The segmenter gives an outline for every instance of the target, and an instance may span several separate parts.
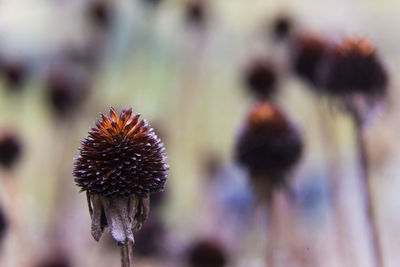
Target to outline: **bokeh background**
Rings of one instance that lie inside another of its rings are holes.
[[[283,14],[293,21],[293,36],[302,33],[321,35],[334,42],[350,36],[366,37],[374,44],[390,75],[389,99],[377,109],[365,130],[365,136],[378,229],[386,267],[399,267],[400,182],[398,129],[399,96],[397,72],[400,68],[399,39],[398,33],[400,2],[392,0],[279,1],[275,0],[225,0],[201,1],[202,10],[190,10],[191,2],[180,0],[151,1],[141,0],[1,0],[0,5],[0,136],[11,135],[21,143],[21,153],[13,166],[0,168],[0,205],[9,223],[0,246],[0,266],[119,266],[119,248],[106,233],[98,244],[90,235],[90,221],[85,194],[80,194],[72,178],[73,160],[80,143],[101,113],[107,113],[111,105],[120,111],[122,107],[130,107],[149,121],[166,145],[170,175],[165,192],[152,205],[151,215],[142,233],[138,233],[135,266],[188,266],[188,251],[198,240],[207,240],[224,251],[228,266],[267,266],[268,215],[256,201],[245,170],[234,162],[235,138],[254,99],[247,93],[243,78],[245,66],[252,58],[263,55],[273,62],[278,74],[278,93],[275,100],[300,130],[305,146],[302,158],[291,174],[291,198],[281,197],[278,202],[275,266],[356,266],[365,267],[374,266],[359,180],[360,171],[351,118],[331,103],[315,95],[309,84],[292,73],[290,63],[291,50],[290,39],[276,40],[272,33],[274,21]],[[51,261],[66,265],[44,265]]]

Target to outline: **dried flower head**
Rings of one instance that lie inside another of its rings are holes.
[[[132,114],[132,110],[123,109],[119,117],[114,109],[110,107],[110,116],[101,115],[103,120],[96,122],[96,128],[92,128],[88,136],[82,142],[79,156],[75,159],[73,175],[77,184],[82,190],[87,192],[89,207],[92,217],[92,235],[98,241],[105,226],[109,226],[114,239],[120,244],[124,244],[128,240],[134,243],[132,231],[139,229],[147,217],[149,210],[149,194],[162,191],[166,182],[168,167],[165,163],[164,145],[156,135],[153,130],[145,120],[139,120],[139,114]]]
[[[292,57],[292,66],[293,70],[297,75],[305,80],[314,86],[318,85],[319,78],[318,76],[319,72],[319,68],[323,61],[326,55],[329,50],[329,46],[326,41],[321,38],[317,36],[311,35],[304,35],[295,40],[293,49],[294,53]]]
[[[321,79],[321,83],[324,89],[329,93],[333,95],[342,96],[356,94],[360,94],[369,97],[379,97],[385,95],[388,82],[388,77],[386,71],[379,58],[375,49],[367,39],[347,39],[338,45],[327,59],[322,72]]]
[[[251,109],[244,126],[239,135],[236,146],[236,157],[237,161],[248,169],[252,179],[261,179],[266,186],[272,188],[280,185],[284,185],[286,181],[286,175],[300,158],[302,151],[302,142],[299,133],[282,112],[272,103],[265,102],[257,104]]]
[[[277,80],[277,75],[270,62],[261,59],[257,59],[250,64],[246,70],[244,80],[247,87],[251,93],[260,99],[267,99],[273,95],[276,88],[275,88]]]
[[[225,251],[222,246],[214,241],[208,240],[200,240],[195,243],[188,249],[187,254],[188,262],[189,266],[194,267],[222,267],[227,265],[227,256]]]
[[[22,145],[19,139],[16,134],[8,132],[0,136],[0,165],[1,165],[6,168],[11,169],[15,164],[18,160],[21,155],[22,151]]]

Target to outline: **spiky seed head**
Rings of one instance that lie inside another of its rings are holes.
[[[279,179],[272,184],[284,183],[285,175],[300,158],[302,151],[302,143],[299,132],[289,121],[283,113],[272,103],[265,102],[256,104],[250,111],[237,140],[236,149],[236,158],[238,162],[248,169],[252,177],[262,176],[271,179]]]
[[[88,136],[82,140],[79,155],[75,160],[73,173],[77,185],[81,187],[82,191],[86,191],[90,194],[113,197],[136,195],[140,197],[146,197],[150,193],[159,192],[163,190],[167,177],[168,166],[165,162],[166,157],[163,144],[145,120],[139,120],[140,114],[132,114],[132,109],[123,109],[119,117],[112,106],[110,109],[110,116],[101,115],[102,119],[96,122],[96,127],[91,129]]]
[[[388,82],[388,76],[385,68],[380,60],[374,47],[367,39],[361,38],[354,38],[350,39],[345,39],[342,43],[338,44],[327,59],[321,71],[321,86],[330,94],[338,96],[344,96],[358,93],[367,97],[380,97],[385,95]]]

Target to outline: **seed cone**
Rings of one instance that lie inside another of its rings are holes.
[[[92,219],[92,234],[95,240],[99,240],[105,227],[109,225],[112,236],[119,244],[124,245],[128,242],[134,243],[133,231],[138,230],[147,218],[149,211],[149,194],[162,191],[167,178],[168,165],[164,162],[166,157],[163,144],[153,131],[145,120],[139,121],[139,114],[132,115],[132,110],[123,109],[119,117],[111,106],[109,116],[102,115],[102,120],[96,122],[97,128],[92,128],[88,136],[82,142],[79,156],[75,159],[73,175],[78,186],[87,193],[89,209]]]
[[[102,121],[96,122],[97,128],[92,128],[88,136],[81,143],[80,155],[75,159],[75,166],[73,174],[76,178],[77,185],[81,187],[82,191],[86,191],[92,194],[98,194],[109,197],[126,196],[133,194],[143,197],[150,193],[159,192],[163,190],[167,177],[168,166],[164,162],[165,158],[164,147],[160,139],[158,138],[145,120],[139,121],[139,114],[132,115],[132,109],[122,111],[119,117],[113,108],[110,108],[110,117],[102,115]]]
[[[260,194],[269,197],[273,188],[286,184],[286,175],[300,158],[302,151],[302,142],[299,133],[280,110],[271,103],[266,102],[255,105],[248,115],[247,120],[239,135],[236,146],[236,160],[241,164],[248,169],[251,179],[257,190],[261,190]]]
[[[378,57],[374,47],[366,39],[346,39],[340,44],[336,46],[334,50],[328,58],[324,66],[321,76],[321,84],[328,93],[339,96],[348,95],[358,93],[368,97],[378,97],[385,94],[388,81],[388,77],[386,71]]]

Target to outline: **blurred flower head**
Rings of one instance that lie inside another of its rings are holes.
[[[282,40],[288,38],[291,33],[293,26],[293,22],[290,16],[282,14],[275,19],[272,24],[272,33],[274,38],[278,40]]]
[[[210,240],[201,240],[192,244],[186,252],[189,267],[221,267],[226,266],[228,261],[226,253],[223,247],[219,244],[214,241]]]
[[[8,132],[4,132],[0,137],[0,165],[8,169],[10,169],[13,167],[20,157],[22,153],[22,145],[20,140],[18,136],[14,133]]]
[[[253,178],[261,177],[267,180],[268,184],[274,186],[285,183],[285,176],[298,161],[302,153],[302,141],[299,133],[297,130],[278,107],[271,103],[267,102],[255,104],[250,111],[237,140],[236,147],[236,160],[245,167],[246,167]]]
[[[245,71],[244,80],[246,86],[249,90],[249,92],[255,96],[260,99],[267,99],[271,97],[276,91],[277,75],[275,70],[272,64],[266,60],[262,59],[256,59],[250,63]]]
[[[113,19],[113,14],[112,5],[112,1],[100,0],[94,0],[89,3],[87,10],[87,15],[89,19],[93,24],[94,25],[102,29],[106,29],[110,27]]]
[[[150,216],[150,217],[146,224],[142,227],[141,231],[137,233],[136,237],[136,245],[134,249],[134,253],[142,257],[151,257],[153,258],[159,256],[163,251],[163,243],[166,233],[165,228],[158,216]]]
[[[39,267],[71,267],[72,265],[68,257],[63,253],[59,251],[54,251],[45,258],[40,261],[36,266]]]
[[[315,35],[302,35],[294,40],[292,56],[292,68],[294,73],[309,83],[314,86],[318,86],[319,76],[319,69],[326,55],[330,48],[330,45],[324,40],[320,37]]]
[[[90,85],[88,74],[81,71],[77,68],[66,64],[61,64],[59,65],[52,66],[47,74],[46,80],[47,98],[51,106],[57,115],[64,116],[69,115],[79,110],[79,108],[86,98]]]
[[[25,63],[19,61],[11,60],[5,60],[1,62],[0,63],[0,70],[5,80],[7,86],[11,89],[16,90],[20,90],[24,86],[26,81],[28,77],[28,65]]]
[[[9,223],[6,215],[1,205],[0,208],[0,245],[4,237],[5,236],[9,226]]]
[[[199,26],[204,25],[206,18],[206,6],[203,0],[191,0],[186,4],[186,8],[185,12],[186,20],[188,24],[195,25]]]
[[[385,95],[388,82],[388,76],[386,70],[379,58],[375,49],[369,41],[365,39],[355,38],[353,39],[346,39],[336,46],[334,50],[327,59],[322,70],[321,79],[321,84],[327,93],[338,96],[342,96],[355,94],[359,94],[368,97],[380,97]]]

